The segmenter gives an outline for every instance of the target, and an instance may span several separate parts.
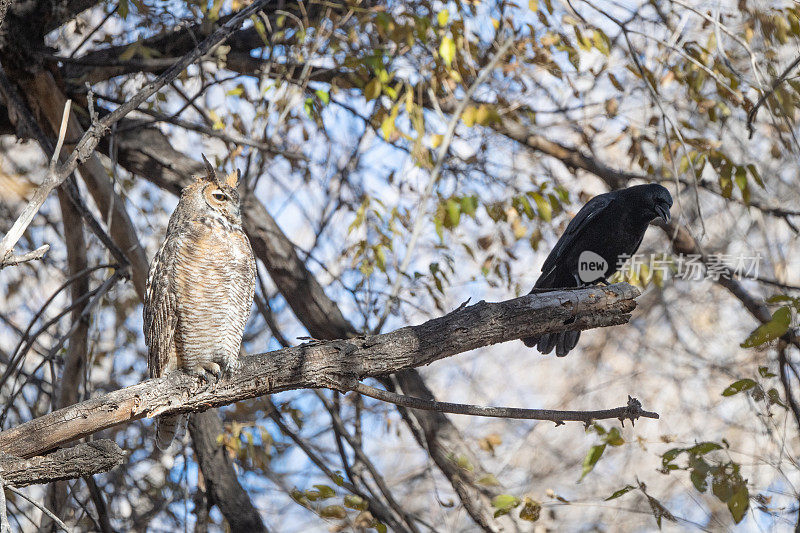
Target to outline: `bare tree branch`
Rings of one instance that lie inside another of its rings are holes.
[[[628,406],[611,409],[584,411],[572,411],[541,409],[530,409],[507,407],[488,407],[465,404],[435,401],[404,395],[371,387],[362,383],[358,383],[353,387],[354,391],[376,399],[397,405],[415,409],[476,416],[517,419],[542,420],[551,421],[561,426],[565,421],[576,421],[590,424],[593,420],[606,419],[630,420],[633,422],[640,417],[659,419],[659,414],[642,410],[640,402],[634,398],[629,397]]]
[[[445,316],[389,333],[336,341],[317,341],[290,348],[243,358],[243,369],[213,385],[180,372],[161,378],[149,380],[48,414],[0,433],[0,448],[20,457],[29,457],[64,443],[131,420],[159,415],[198,411],[285,390],[304,388],[328,388],[344,392],[351,390],[364,378],[382,376],[404,369],[424,365],[466,351],[527,336],[567,330],[577,330],[622,324],[629,320],[640,290],[624,283],[603,287],[592,287],[535,294],[497,303],[483,302],[459,309]]]
[[[15,266],[23,263],[42,259],[45,253],[49,250],[50,246],[49,244],[44,244],[36,249],[19,255],[9,254],[4,260],[0,260],[0,269],[9,266]]]
[[[121,464],[126,454],[113,440],[102,439],[59,450],[47,455],[24,459],[0,452],[0,475],[6,484],[19,487],[30,485],[77,478],[107,471]]]
[[[254,506],[239,482],[226,451],[219,443],[217,439],[223,432],[223,427],[216,409],[191,415],[189,422],[189,428],[199,467],[206,481],[208,496],[211,502],[219,507],[221,513],[225,516],[232,531],[245,531],[255,533],[266,532],[267,530],[258,511]]]

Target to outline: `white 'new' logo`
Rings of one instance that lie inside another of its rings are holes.
[[[601,256],[591,251],[586,250],[580,254],[578,262],[578,273],[580,280],[584,283],[592,283],[604,277],[608,267],[606,260]]]

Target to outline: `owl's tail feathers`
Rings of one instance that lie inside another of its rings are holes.
[[[167,450],[175,437],[180,427],[182,419],[182,415],[178,414],[179,415],[169,415],[157,417],[155,422],[156,430],[156,444],[159,449],[163,451]]]

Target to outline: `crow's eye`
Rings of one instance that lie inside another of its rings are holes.
[[[216,200],[221,202],[226,200],[227,196],[223,193],[219,191],[216,191],[212,193],[212,195]]]

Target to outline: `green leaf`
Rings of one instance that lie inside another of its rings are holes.
[[[767,397],[770,404],[776,404],[782,407],[787,408],[786,404],[782,400],[780,394],[777,389],[773,387],[767,391]]]
[[[776,377],[776,374],[769,371],[769,368],[766,366],[760,366],[758,369],[759,375],[763,378],[769,378]]]
[[[340,471],[336,470],[338,471],[333,472],[332,476],[331,477],[332,481],[338,486],[342,486],[344,483],[344,479]]]
[[[446,212],[445,226],[449,229],[455,228],[459,224],[460,220],[461,209],[461,205],[460,201],[454,198],[449,198],[446,202],[445,206]]]
[[[624,439],[621,435],[619,428],[613,427],[608,433],[606,437],[606,443],[612,446],[619,446],[625,443]]]
[[[536,192],[533,196],[534,200],[537,205],[538,212],[540,217],[547,222],[550,222],[552,218],[552,207],[549,201],[548,201],[541,195]]]
[[[512,509],[516,507],[520,504],[519,498],[508,494],[502,494],[494,497],[491,502],[492,506],[496,508],[497,510],[494,515],[496,517],[506,514]]]
[[[745,203],[749,203],[750,194],[748,184],[745,167],[737,165],[734,171],[734,180],[737,186],[740,190],[742,194],[743,199]]]
[[[465,455],[461,455],[452,458],[453,461],[458,467],[470,472],[474,471],[474,467],[469,460]]]
[[[381,82],[376,78],[374,78],[368,82],[364,89],[364,95],[367,101],[371,100],[376,99],[380,96],[382,87]]]
[[[784,306],[775,311],[770,321],[761,325],[753,331],[750,336],[740,345],[745,348],[755,347],[768,342],[777,338],[784,334],[788,330],[791,319],[791,314],[789,306]]]
[[[345,507],[356,510],[365,511],[368,507],[368,503],[361,497],[357,495],[351,494],[347,494],[344,498],[343,502]]]
[[[743,519],[745,514],[749,507],[749,494],[746,486],[742,486],[739,490],[735,492],[727,502],[727,505],[733,519],[738,525]]]
[[[319,499],[325,499],[330,498],[335,496],[335,490],[329,486],[322,484],[313,485],[319,492]]]
[[[605,499],[605,501],[609,501],[620,497],[627,493],[636,488],[635,486],[630,485],[626,485],[625,487],[614,492],[612,495]]]
[[[692,470],[690,474],[690,479],[697,490],[702,493],[706,491],[708,487],[706,479],[707,475],[697,470]]]
[[[668,465],[682,453],[685,451],[683,448],[674,448],[669,450],[662,455],[662,464],[665,469]]]
[[[704,455],[713,451],[722,449],[722,446],[714,442],[710,442],[702,442],[686,450],[690,453],[696,455]]]
[[[121,0],[118,4],[118,12],[120,16],[124,19],[126,19],[129,13],[129,4],[128,0]]]
[[[721,502],[727,502],[734,494],[734,489],[731,484],[729,476],[721,477],[714,476],[712,483],[712,492]]]
[[[499,486],[500,484],[496,477],[492,474],[488,473],[476,480],[476,484],[487,486]]]
[[[212,129],[217,130],[222,130],[226,127],[220,116],[213,110],[209,110],[208,114],[212,121]]]
[[[602,444],[600,445],[596,445],[591,447],[588,452],[583,462],[582,473],[580,479],[582,480],[588,473],[592,471],[596,464],[602,456],[603,453],[606,447],[606,444]]]
[[[610,53],[610,39],[601,30],[595,29],[592,36],[592,41],[596,49],[598,49],[604,56],[608,56]]]
[[[330,101],[330,96],[329,92],[321,89],[319,89],[315,91],[315,95],[326,105],[328,105]]]
[[[450,66],[455,57],[456,52],[456,48],[455,43],[453,39],[450,35],[446,35],[441,41],[439,49],[439,53],[446,65]]]
[[[460,201],[461,206],[460,208],[462,213],[469,216],[474,216],[476,212],[478,205],[478,199],[477,195],[463,196]]]
[[[741,379],[734,382],[730,385],[722,392],[722,396],[732,396],[741,392],[748,390],[752,388],[756,385],[755,381],[751,379],[745,378],[746,379]]]
[[[765,186],[759,173],[755,166],[752,164],[748,164],[746,167],[749,172],[758,185],[764,190]]]
[[[132,59],[136,54],[140,52],[141,48],[141,41],[136,41],[138,42],[133,43],[126,48],[118,57],[119,61],[128,61]]]
[[[319,515],[324,518],[330,518],[343,519],[347,517],[347,513],[343,506],[337,505],[331,505],[323,508],[319,511]]]

